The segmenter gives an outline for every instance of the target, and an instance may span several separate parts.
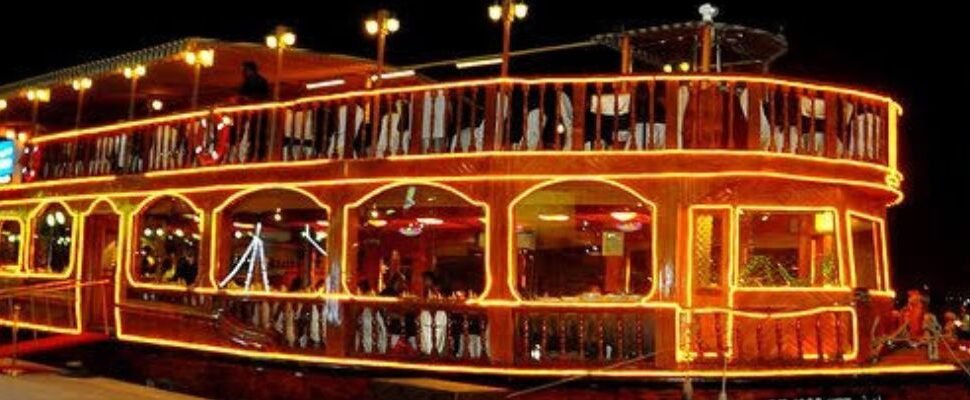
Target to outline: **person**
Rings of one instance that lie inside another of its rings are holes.
[[[961,307],[959,318],[955,323],[958,329],[957,334],[958,338],[962,340],[970,340],[970,310],[968,310],[968,306],[965,302]]]
[[[175,277],[175,281],[189,286],[194,284],[198,273],[198,266],[193,255],[187,253],[187,255],[180,257],[176,265]]]
[[[929,361],[939,361],[939,343],[941,339],[941,328],[936,316],[931,313],[926,313],[923,317],[922,323],[920,327],[923,332],[923,340],[927,346],[927,356]]]
[[[150,246],[146,245],[141,248],[140,254],[141,258],[139,268],[142,278],[151,279],[157,272],[157,262],[153,254],[153,250]]]
[[[270,90],[268,82],[260,73],[257,64],[252,61],[245,61],[242,67],[242,76],[243,80],[241,85],[238,89],[238,93],[242,101],[247,102],[258,102],[270,100]]]

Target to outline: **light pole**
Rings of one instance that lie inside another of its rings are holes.
[[[276,72],[273,91],[273,101],[279,101],[280,97],[280,87],[282,79],[283,59],[284,50],[295,45],[296,41],[296,35],[287,27],[281,25],[277,27],[273,33],[266,36],[265,41],[266,45],[271,49],[275,49],[277,54],[276,61]]]
[[[84,77],[82,78],[73,79],[71,86],[76,91],[78,96],[77,101],[75,123],[75,130],[81,126],[85,94],[93,85],[93,82],[90,78]]]
[[[131,80],[130,89],[128,119],[130,120],[134,119],[135,113],[135,108],[136,96],[138,81],[147,74],[147,68],[143,65],[138,64],[132,67],[125,67],[123,71],[125,78]]]
[[[496,3],[488,8],[488,12],[490,19],[496,22],[502,22],[503,26],[503,43],[501,73],[501,77],[507,77],[509,72],[510,48],[510,41],[512,22],[518,19],[524,19],[528,13],[528,6],[523,2],[515,0],[501,0],[501,3]]]
[[[185,52],[184,57],[184,61],[193,68],[193,85],[190,108],[193,110],[197,109],[200,85],[201,73],[201,69],[212,67],[214,64],[214,49],[204,49],[202,50]]]
[[[386,9],[382,9],[377,12],[375,16],[365,21],[365,29],[368,34],[377,38],[377,44],[376,75],[372,78],[375,86],[379,86],[384,72],[384,66],[386,42],[387,36],[392,33],[397,32],[400,28],[400,21],[396,18]]]
[[[282,78],[283,60],[284,50],[295,45],[296,41],[296,35],[287,27],[279,25],[272,34],[266,36],[265,41],[268,48],[276,50],[276,67],[273,91],[273,101],[277,103],[280,99],[280,91]],[[274,108],[270,111],[269,128],[269,136],[266,145],[266,154],[268,154],[270,160],[274,160],[276,156],[276,138],[278,110]]]
[[[40,103],[50,103],[51,95],[50,89],[42,88],[44,89],[29,89],[25,95],[28,101],[30,101],[32,106],[31,113],[31,126],[33,130],[32,134],[36,134],[38,130],[38,121],[39,107]]]

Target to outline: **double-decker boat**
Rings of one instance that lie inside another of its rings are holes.
[[[770,32],[706,20],[598,35],[591,42],[619,49],[619,73],[558,76],[506,76],[439,82],[408,69],[383,68],[370,60],[292,48],[293,37],[279,32],[273,47],[200,39],[183,40],[58,71],[0,87],[0,132],[7,136],[0,148],[11,183],[0,187],[1,324],[67,335],[103,331],[120,341],[257,359],[421,372],[538,377],[587,376],[598,378],[766,377],[943,373],[957,370],[951,362],[926,361],[923,353],[886,354],[878,339],[892,320],[894,295],[887,249],[886,209],[903,201],[897,146],[902,107],[888,96],[857,89],[770,75],[767,67],[788,48],[784,37]],[[464,65],[492,63],[479,58]]]

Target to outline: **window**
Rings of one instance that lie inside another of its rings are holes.
[[[137,267],[136,274],[138,281],[156,283],[171,283],[189,285],[195,284],[199,269],[199,247],[201,239],[201,230],[202,216],[185,200],[172,196],[165,196],[153,201],[140,212],[134,230],[139,233],[138,248],[133,265]]]
[[[803,211],[741,210],[739,221],[739,267],[738,284],[745,287],[812,287],[835,286],[840,284],[839,264],[836,233],[837,222],[835,213],[830,211]]]
[[[877,290],[889,290],[887,271],[883,254],[883,239],[882,232],[883,226],[881,222],[873,219],[858,216],[850,213],[850,227],[851,231],[850,246],[858,286],[865,288]]]
[[[529,299],[558,299],[566,297],[607,297],[618,300],[634,300],[648,294],[652,287],[653,243],[653,206],[627,191],[611,184],[597,181],[568,181],[545,186],[529,194],[514,205],[512,225],[515,233],[516,263],[520,293]]]
[[[485,280],[485,209],[450,190],[428,185],[405,185],[390,188],[367,199],[351,210],[348,226],[352,231],[351,248],[348,259],[352,260],[355,287],[358,293],[397,296],[447,297],[460,299],[477,297],[483,291]]]
[[[62,273],[69,267],[71,260],[73,218],[67,210],[60,204],[52,204],[38,214],[33,223],[34,227],[32,251],[32,272],[43,273]]]
[[[21,225],[19,221],[13,220],[0,220],[0,271],[11,272],[15,272],[19,270],[20,266]]]
[[[228,254],[221,262],[219,286],[249,290],[267,290],[287,292],[311,291],[323,287],[327,277],[329,258],[327,247],[330,223],[328,210],[307,194],[295,190],[277,189],[267,189],[248,194],[234,202],[221,216],[223,243],[228,243]]]
[[[726,275],[730,252],[729,209],[711,209],[699,208],[692,211],[691,264],[693,271],[693,288],[699,290],[723,287],[726,280]]]

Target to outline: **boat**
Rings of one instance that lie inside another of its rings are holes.
[[[887,348],[886,334],[899,326],[888,244],[887,209],[904,201],[898,145],[903,107],[889,96],[856,87],[774,75],[769,68],[789,47],[783,34],[715,21],[710,6],[699,20],[596,35],[587,45],[617,49],[617,72],[562,75],[499,75],[438,82],[422,72],[377,61],[296,48],[294,33],[278,29],[264,45],[189,38],[0,86],[1,156],[9,184],[0,187],[1,325],[64,335],[102,332],[121,342],[245,359],[411,373],[528,378],[696,379],[952,374],[959,367],[945,359],[929,361],[923,351]],[[462,66],[509,64],[507,57],[460,60]]]

